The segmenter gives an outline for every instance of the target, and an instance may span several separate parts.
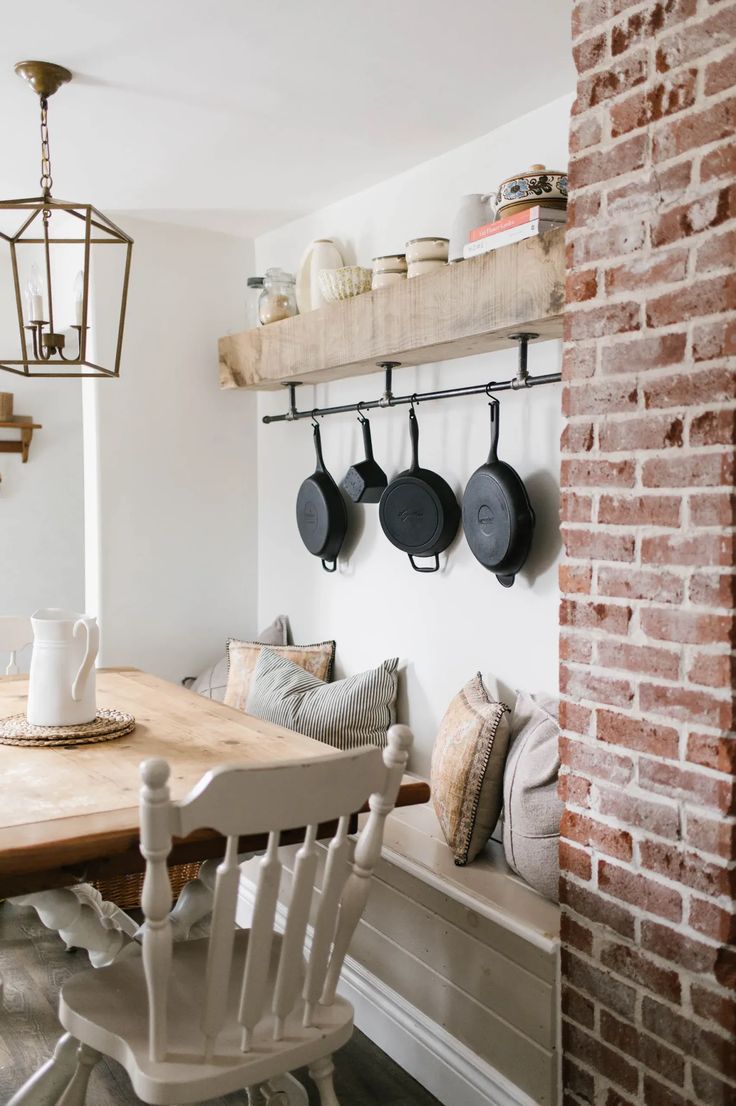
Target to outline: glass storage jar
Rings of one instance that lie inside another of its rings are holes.
[[[258,303],[260,323],[264,325],[297,315],[298,311],[295,287],[295,276],[278,268],[268,268],[265,273],[263,290],[260,295]]]
[[[247,289],[245,303],[245,329],[249,330],[258,327],[260,323],[258,304],[261,292],[264,286],[264,277],[247,277]]]

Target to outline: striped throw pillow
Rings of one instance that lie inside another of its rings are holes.
[[[397,658],[390,659],[375,668],[332,683],[325,683],[289,660],[264,647],[258,659],[246,706],[247,713],[322,741],[342,750],[368,745],[385,746],[388,730],[395,720],[395,704],[397,688]]]

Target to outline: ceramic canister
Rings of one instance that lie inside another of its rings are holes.
[[[451,229],[448,258],[450,262],[463,261],[463,249],[470,239],[470,232],[477,227],[481,226],[493,220],[494,216],[489,200],[489,196],[484,194],[468,194],[463,196],[454,218]]]

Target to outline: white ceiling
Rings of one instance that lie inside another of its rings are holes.
[[[62,89],[50,103],[51,146],[55,195],[112,210],[159,211],[173,217],[235,227],[242,233],[256,233],[357,191],[482,134],[573,89],[568,0],[288,0],[33,0],[4,10],[0,58],[0,197],[36,195],[39,169],[37,100],[13,71],[14,62],[30,58],[54,61],[72,69],[75,81]]]

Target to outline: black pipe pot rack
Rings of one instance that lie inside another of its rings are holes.
[[[519,358],[516,376],[508,380],[488,382],[480,385],[416,393],[409,395],[395,395],[392,390],[392,373],[394,368],[400,367],[401,361],[384,361],[377,363],[385,372],[385,385],[383,395],[378,399],[328,407],[299,410],[296,406],[296,389],[302,382],[289,382],[284,385],[289,391],[289,408],[284,414],[263,416],[263,423],[291,422],[302,419],[323,417],[335,414],[358,413],[377,408],[388,408],[406,404],[417,404],[430,401],[485,394],[489,396],[497,392],[508,390],[521,390],[541,385],[561,382],[561,373],[554,373],[532,376],[528,372],[528,343],[540,335],[530,332],[522,332],[508,336],[518,342]]]

